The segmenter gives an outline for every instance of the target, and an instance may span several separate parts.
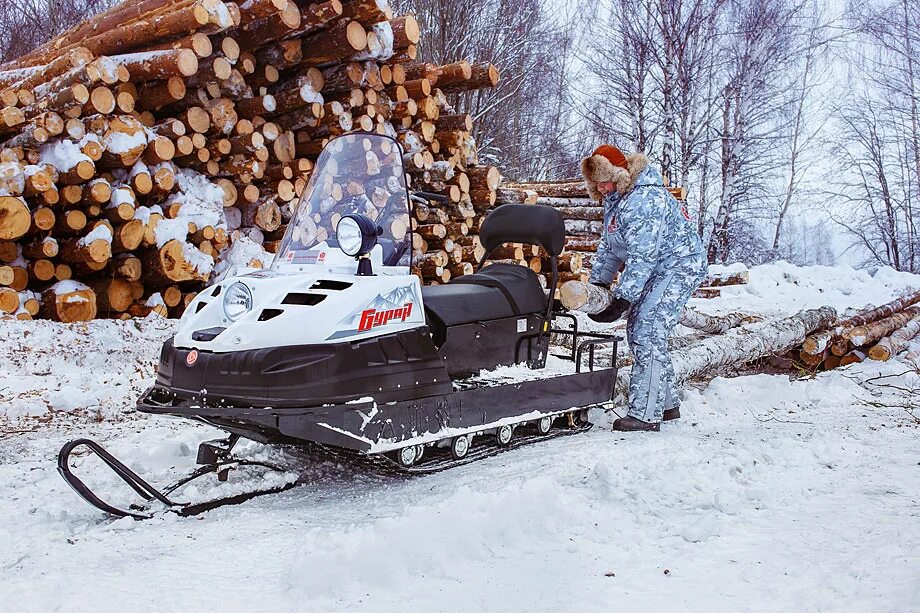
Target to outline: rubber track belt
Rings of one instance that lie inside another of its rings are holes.
[[[58,454],[58,471],[75,492],[90,504],[103,511],[119,517],[132,517],[136,519],[149,519],[155,515],[142,505],[132,505],[127,509],[118,508],[101,499],[80,479],[70,470],[69,459],[74,450],[80,447],[86,447],[98,456],[147,503],[157,501],[166,506],[168,511],[184,516],[193,516],[221,506],[238,504],[259,496],[283,491],[294,486],[297,482],[291,482],[282,486],[238,494],[231,496],[198,503],[186,503],[173,501],[168,496],[180,487],[198,478],[211,473],[216,473],[240,466],[259,466],[280,472],[288,472],[283,468],[264,462],[244,460],[232,460],[219,464],[206,464],[161,491],[151,485],[94,441],[85,438],[72,441],[64,445]]]

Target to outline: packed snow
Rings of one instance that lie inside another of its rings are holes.
[[[186,520],[165,512],[148,521],[112,520],[78,499],[55,471],[56,452],[65,441],[84,436],[96,439],[151,483],[168,484],[194,467],[197,443],[222,435],[217,429],[177,419],[142,415],[132,409],[137,396],[153,382],[160,346],[173,333],[175,321],[150,319],[66,325],[45,321],[0,321],[0,566],[0,602],[4,611],[203,610],[216,604],[229,611],[636,611],[913,611],[920,596],[920,429],[920,373],[902,361],[869,362],[802,379],[764,373],[716,380],[686,389],[681,420],[664,425],[661,433],[621,434],[609,430],[615,414],[592,411],[593,431],[525,447],[435,475],[405,478],[312,456],[301,451],[243,443],[240,455],[278,463],[299,474],[299,487]],[[750,286],[724,288],[720,299],[693,301],[702,312],[741,310],[778,315],[825,304],[847,309],[881,303],[920,284],[920,278],[883,269],[870,273],[844,268],[797,268],[783,263],[752,268]],[[76,472],[122,505],[130,498],[95,457],[78,457]],[[180,493],[181,499],[198,500],[237,491],[243,481],[232,475],[225,485],[210,477]],[[248,476],[261,486],[282,483],[289,475]],[[514,368],[495,376],[517,377]]]

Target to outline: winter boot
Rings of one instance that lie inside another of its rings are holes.
[[[678,419],[681,417],[679,407],[677,407],[670,409],[663,411],[663,421],[668,421]]]
[[[612,427],[613,431],[621,431],[625,432],[632,431],[660,431],[660,423],[653,423],[645,422],[630,416],[628,416],[614,420]]]

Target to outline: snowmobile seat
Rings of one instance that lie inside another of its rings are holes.
[[[518,242],[541,246],[553,259],[563,250],[565,237],[564,221],[558,211],[551,207],[530,205],[503,205],[492,211],[485,219],[480,230],[480,238],[486,253],[476,273],[455,278],[445,285],[423,287],[423,301],[433,327],[452,326],[544,312],[548,306],[546,297],[535,273],[527,267],[504,263],[481,267],[493,250],[502,244]]]
[[[445,285],[422,287],[422,293],[424,306],[431,326],[437,328],[461,325],[481,321],[510,317],[514,315],[510,304],[500,289],[472,284],[463,284],[452,282]]]
[[[546,298],[536,275],[530,268],[518,265],[505,263],[495,263],[474,274],[455,278],[451,283],[455,285],[473,284],[479,286],[499,289],[505,297],[510,305],[514,315],[520,315],[540,312],[546,309]]]
[[[423,287],[423,302],[430,317],[434,317],[441,325],[452,326],[542,312],[546,307],[546,299],[535,273],[527,267],[503,263],[497,263],[484,268],[481,272],[456,278],[444,285]]]

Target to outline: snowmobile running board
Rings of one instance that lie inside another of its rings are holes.
[[[137,519],[149,519],[155,515],[144,505],[131,505],[128,510],[116,507],[99,498],[88,486],[71,471],[69,464],[70,456],[76,448],[85,447],[95,454],[107,465],[147,503],[159,502],[165,505],[167,511],[183,516],[193,516],[223,506],[242,503],[258,496],[280,492],[295,486],[294,482],[271,488],[238,494],[232,496],[199,503],[186,503],[173,501],[168,496],[180,487],[206,474],[217,473],[219,480],[226,481],[229,470],[242,466],[259,466],[280,472],[287,472],[284,468],[263,462],[234,459],[229,458],[229,451],[240,437],[234,435],[225,441],[209,441],[199,446],[199,463],[202,459],[203,452],[211,448],[213,461],[205,464],[188,475],[161,491],[148,483],[97,443],[89,439],[77,439],[64,445],[58,455],[58,472],[80,497],[100,510],[119,517],[131,517]]]

